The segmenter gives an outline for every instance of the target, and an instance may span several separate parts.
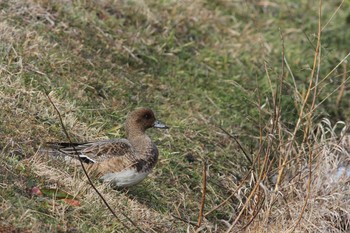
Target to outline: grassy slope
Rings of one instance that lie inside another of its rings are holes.
[[[59,124],[58,118],[42,92],[50,92],[63,115],[69,131],[75,140],[89,140],[101,137],[123,137],[122,122],[128,112],[138,106],[148,106],[155,109],[159,119],[170,125],[171,129],[166,133],[153,130],[149,132],[161,149],[161,159],[151,177],[126,193],[101,188],[115,208],[121,208],[145,230],[184,232],[188,227],[186,223],[173,219],[171,214],[196,222],[201,195],[201,161],[206,160],[210,165],[205,209],[209,210],[229,196],[247,168],[247,162],[235,145],[217,126],[222,126],[238,135],[248,151],[256,150],[259,125],[264,125],[272,115],[272,99],[266,69],[275,87],[281,74],[282,32],[286,58],[295,78],[299,92],[305,96],[317,38],[318,5],[307,1],[296,3],[277,2],[266,6],[251,2],[211,1],[97,1],[12,1],[0,1],[1,100],[0,127],[1,144],[3,148],[0,179],[1,187],[1,224],[41,232],[80,232],[121,231],[122,225],[112,218],[93,192],[81,185],[83,178],[69,179],[71,168],[45,161],[34,153],[44,141],[66,140]],[[350,4],[347,0],[323,32],[321,78],[328,74],[348,52],[347,42],[350,35],[346,9]],[[315,111],[315,121],[322,117],[330,117],[332,121],[349,119],[348,89],[343,93],[342,100],[336,105],[337,90],[331,97],[327,96],[340,85],[344,66],[340,66],[320,87],[317,102],[327,100]],[[84,204],[78,208],[72,208],[63,203],[54,203],[50,200],[32,197],[28,189],[34,185],[41,187],[54,185],[80,196]],[[296,91],[290,74],[285,72],[281,106],[283,123],[288,128],[292,129],[296,122],[300,102],[295,96]],[[204,224],[212,231],[223,231],[235,216],[237,200],[233,199],[226,206],[207,216]],[[324,3],[322,20],[324,26],[338,6],[334,3]],[[259,96],[266,109],[260,116],[257,106]],[[63,174],[55,169],[48,173],[53,166],[64,170]]]

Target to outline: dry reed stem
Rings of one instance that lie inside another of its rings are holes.
[[[339,92],[337,96],[336,103],[337,108],[339,108],[339,106],[343,97],[345,88],[345,84],[347,79],[347,63],[343,63],[343,69],[342,82],[340,86]]]
[[[202,180],[202,195],[200,207],[198,219],[198,224],[197,222],[198,228],[196,232],[198,232],[201,226],[202,221],[203,217],[203,213],[205,202],[206,196],[206,192],[207,174],[207,165],[205,161],[203,163]]]
[[[319,26],[317,46],[315,50],[313,68],[311,72],[308,89],[304,98],[301,109],[300,108],[298,119],[292,135],[291,141],[285,155],[283,159],[282,165],[280,166],[276,184],[275,187],[275,191],[278,191],[279,184],[280,184],[284,169],[286,166],[286,161],[287,161],[290,154],[291,145],[292,145],[296,137],[296,135],[298,131],[302,121],[305,116],[304,109],[305,111],[306,105],[312,90],[314,89],[312,85],[313,85],[313,82],[317,63],[317,59],[320,47],[320,39],[321,31],[320,26]],[[305,141],[305,136],[304,139]]]
[[[317,87],[319,74],[319,70],[321,61],[320,62],[321,56],[320,58],[321,50],[321,22],[322,4],[322,0],[320,0],[319,3],[319,9],[318,32],[318,36],[316,50],[315,49],[313,68],[311,74],[310,80],[310,84],[308,90],[310,90],[317,65],[317,71],[315,79],[315,87]],[[307,185],[306,195],[302,209],[300,214],[291,231],[291,232],[295,231],[296,228],[299,224],[306,209],[306,207],[308,203],[311,191],[312,171],[313,151],[311,147],[311,145],[309,145],[310,150],[309,155],[308,163],[309,167],[309,173]],[[304,142],[309,138],[308,136],[311,124],[312,113],[308,115],[308,120],[309,124],[306,124],[304,132],[304,137],[303,142]],[[314,88],[313,92],[314,94],[310,111],[313,112],[316,99],[317,89],[318,88]]]

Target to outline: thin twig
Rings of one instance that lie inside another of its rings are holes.
[[[90,178],[81,158],[70,137],[64,125],[62,117],[60,112],[50,97],[45,89],[45,94],[56,111],[60,121],[60,123],[66,137],[71,145],[72,145],[73,149],[79,160],[84,173],[87,178],[89,183],[101,199],[105,205],[117,220],[126,228],[130,230],[130,228],[122,221],[120,219],[116,214],[114,211],[103,196],[98,190],[95,186]],[[137,226],[135,222],[128,217],[125,213],[121,212],[120,212],[126,219],[140,231],[144,233],[146,232],[142,230],[142,229]]]
[[[250,165],[254,164],[253,163],[252,160],[251,160],[246,152],[237,139],[237,138],[228,132],[220,126],[218,126],[221,130],[235,141],[243,153],[248,161],[249,161]]]
[[[205,203],[206,195],[206,190],[207,170],[207,165],[205,161],[203,163],[202,181],[202,196],[200,208],[198,219],[198,228],[200,228],[202,222],[203,216],[203,212]]]

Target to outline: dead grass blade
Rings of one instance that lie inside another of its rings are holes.
[[[172,217],[183,222],[191,225],[197,228],[199,228],[199,227],[196,223],[185,219],[177,216],[173,214],[171,214]]]

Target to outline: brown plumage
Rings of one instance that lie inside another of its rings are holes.
[[[83,143],[48,143],[52,154],[62,156],[78,159],[75,151],[76,149],[80,157],[86,164],[89,174],[97,177],[106,182],[110,182],[115,186],[123,187],[133,185],[143,180],[151,171],[158,159],[158,149],[145,132],[150,127],[166,129],[168,127],[157,121],[152,110],[147,108],[139,108],[132,112],[128,115],[124,125],[128,139],[114,139],[91,142]]]

